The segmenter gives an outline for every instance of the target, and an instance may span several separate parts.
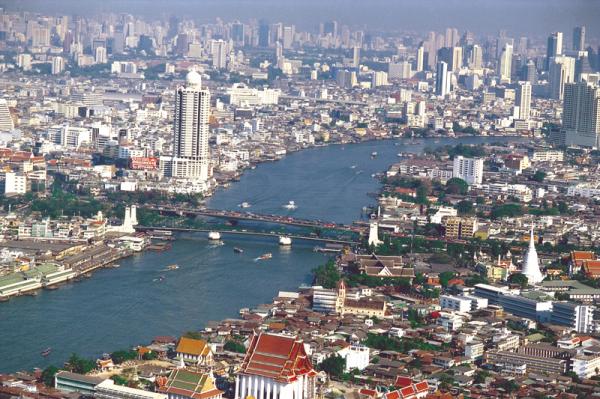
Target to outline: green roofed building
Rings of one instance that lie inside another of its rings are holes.
[[[158,380],[159,388],[159,392],[167,394],[168,399],[222,399],[223,392],[216,388],[214,377],[208,373],[203,373],[182,369],[174,369],[166,380]]]

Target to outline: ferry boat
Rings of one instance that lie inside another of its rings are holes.
[[[255,259],[257,260],[267,260],[272,258],[272,254],[270,253],[266,253],[262,255],[259,257]]]
[[[221,239],[221,235],[219,232],[215,231],[210,231],[208,234],[209,241],[210,240],[217,241]]]
[[[283,246],[289,246],[292,244],[292,240],[290,237],[286,236],[280,236],[279,239],[279,244]]]
[[[234,247],[233,250],[236,253],[240,254],[244,252],[244,250],[238,247]]]
[[[286,203],[283,207],[287,209],[292,210],[297,208],[297,206],[294,201],[289,201],[287,205]]]
[[[49,347],[47,348],[41,352],[41,355],[44,357],[46,357],[51,353],[52,349],[53,348]]]
[[[248,208],[252,206],[247,202],[243,202],[238,206],[242,208]]]

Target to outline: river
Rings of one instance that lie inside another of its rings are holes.
[[[275,238],[225,237],[225,246],[215,246],[209,243],[204,234],[180,234],[171,251],[143,253],[122,261],[119,268],[100,270],[84,281],[68,284],[55,291],[41,291],[37,297],[18,297],[0,305],[0,372],[11,372],[54,364],[60,367],[72,352],[89,357],[147,342],[157,335],[178,335],[188,330],[201,329],[208,321],[236,317],[240,308],[270,302],[279,290],[293,290],[303,283],[309,283],[311,269],[327,260],[326,256],[313,252],[314,243],[295,241],[291,249],[279,248]],[[377,191],[380,183],[370,175],[385,171],[397,158],[397,152],[421,152],[424,147],[462,142],[476,143],[508,140],[497,138],[466,138],[458,140],[426,140],[421,144],[390,140],[340,146],[320,147],[291,154],[281,161],[262,164],[244,174],[239,182],[226,189],[219,189],[208,202],[209,207],[223,209],[239,209],[238,205],[245,201],[251,204],[250,211],[258,213],[290,214],[297,217],[349,223],[360,218],[362,207],[375,202],[367,193]],[[272,260],[260,261],[253,260],[265,252],[273,253]],[[291,211],[282,207],[292,199],[298,208]],[[47,347],[54,349],[48,358],[41,357],[40,352]],[[180,269],[172,271],[164,270],[169,264],[178,264]],[[233,253],[233,247],[244,248],[244,254]],[[373,151],[379,153],[373,160],[370,155]]]

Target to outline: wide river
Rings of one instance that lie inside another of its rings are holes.
[[[204,234],[180,235],[170,251],[159,253],[147,252],[122,261],[118,269],[100,270],[84,281],[68,284],[55,291],[41,291],[37,297],[18,297],[0,305],[0,372],[10,372],[53,364],[60,366],[72,352],[89,357],[147,342],[157,335],[178,335],[186,331],[201,329],[207,321],[237,316],[239,309],[269,302],[281,290],[293,290],[303,283],[310,283],[310,269],[326,261],[326,257],[313,251],[314,243],[295,241],[291,249],[280,249],[274,238],[225,237],[225,246],[215,246],[209,243]],[[306,150],[290,155],[278,162],[262,164],[244,174],[241,180],[227,189],[219,190],[208,203],[211,208],[238,209],[240,203],[245,201],[253,205],[248,210],[258,213],[290,214],[297,217],[349,223],[360,218],[362,207],[375,202],[367,193],[377,191],[380,183],[370,175],[385,171],[397,158],[397,152],[421,152],[424,147],[456,143],[479,143],[507,140],[498,138],[467,138],[458,140],[426,140],[419,144],[412,144],[408,141],[383,141],[341,146],[337,145]],[[255,258],[266,252],[274,254],[271,260],[255,262]],[[298,208],[292,212],[282,207],[292,199]],[[53,352],[46,358],[41,357],[40,352],[50,346]],[[165,271],[166,265],[177,264],[181,267],[174,271]],[[244,248],[243,254],[233,253],[233,247]],[[372,160],[371,152],[377,152],[378,156]]]

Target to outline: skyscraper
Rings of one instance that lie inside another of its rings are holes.
[[[562,100],[564,95],[564,88],[565,84],[573,82],[575,73],[575,58],[564,56],[557,56],[550,60],[548,76],[549,81],[550,95],[551,98]]]
[[[7,101],[4,99],[0,99],[0,131],[10,131],[14,129],[14,123],[8,107]]]
[[[359,68],[360,64],[360,47],[356,46],[353,49],[353,65],[351,65],[355,68]]]
[[[562,32],[556,32],[551,34],[548,38],[547,43],[546,69],[547,70],[550,68],[551,59],[562,54],[563,36]]]
[[[515,106],[519,106],[519,114],[518,112],[519,119],[525,120],[529,119],[530,115],[531,99],[531,92],[532,88],[530,82],[520,82],[517,89],[516,93],[515,102]]]
[[[212,40],[210,43],[210,48],[212,59],[212,66],[216,69],[225,69],[227,65],[227,59],[228,47],[226,42],[222,40]]]
[[[585,26],[580,26],[573,29],[573,50],[578,51],[583,51],[585,48],[585,38],[586,30]]]
[[[600,148],[600,89],[596,84],[584,81],[574,83],[569,83],[565,84],[563,110],[563,132],[565,139],[565,144]]]
[[[450,58],[450,63],[451,71],[457,71],[461,69],[463,60],[463,51],[462,47],[454,47],[451,49]]]
[[[498,68],[497,73],[500,78],[500,82],[506,82],[510,83],[511,79],[512,66],[513,46],[510,44],[505,44],[500,56],[498,63]]]
[[[483,65],[483,53],[481,47],[478,45],[473,45],[470,50],[469,59],[469,67],[472,69],[481,69]]]
[[[424,49],[423,45],[420,45],[417,50],[415,66],[415,70],[418,72],[423,71],[424,67]]]
[[[261,47],[269,47],[270,43],[270,27],[268,22],[264,20],[261,20],[259,24],[258,31],[258,46]]]
[[[537,284],[541,282],[544,278],[540,270],[539,260],[535,246],[533,230],[533,223],[532,225],[530,235],[528,251],[527,252],[522,270],[522,274],[523,274],[527,277],[530,284]]]
[[[532,84],[536,84],[537,82],[537,69],[535,64],[533,60],[529,60],[525,66],[524,66],[522,75],[522,79],[527,81],[531,83]]]
[[[436,70],[436,81],[435,94],[441,96],[447,95],[450,91],[450,84],[451,84],[449,75],[448,70],[448,66],[446,62],[440,61],[442,62],[438,62]]]
[[[208,89],[203,89],[201,85],[201,76],[195,71],[190,71],[186,77],[186,86],[178,87],[176,91],[175,100],[174,125],[173,156],[165,158],[161,157],[161,168],[166,176],[206,182],[209,176],[209,147],[208,143],[209,129],[210,93]]]

